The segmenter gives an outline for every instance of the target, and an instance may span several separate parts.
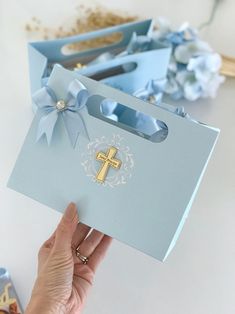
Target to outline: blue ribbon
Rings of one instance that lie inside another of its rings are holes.
[[[36,141],[37,141],[45,134],[47,141],[48,145],[50,145],[54,129],[59,116],[61,116],[63,120],[66,129],[71,142],[72,146],[75,147],[79,134],[82,134],[86,139],[90,140],[83,117],[82,118],[81,110],[85,107],[89,94],[87,89],[82,83],[75,79],[69,85],[67,94],[65,99],[58,99],[53,91],[50,87],[46,86],[37,91],[33,96],[33,100],[42,113],[38,126]]]
[[[161,101],[163,93],[163,89],[165,85],[166,81],[166,79],[163,79],[157,80],[152,79],[148,81],[145,87],[138,90],[133,93],[133,96],[137,97],[145,101],[149,101],[151,96],[152,99],[151,102],[154,103],[158,103]]]
[[[151,47],[150,46],[152,42],[153,38],[151,36],[147,35],[137,35],[135,31],[132,35],[132,36],[128,45],[127,46],[126,50],[117,55],[118,57],[136,53],[142,52],[150,50]]]

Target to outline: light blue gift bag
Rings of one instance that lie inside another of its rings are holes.
[[[4,268],[0,267],[0,313],[12,313],[23,314],[23,311],[16,292],[8,271]]]
[[[80,218],[82,222],[162,261],[166,258],[174,245],[186,218],[218,136],[219,130],[177,115],[158,106],[153,105],[123,92],[59,66],[55,66],[49,79],[47,88],[39,89],[33,97],[38,109],[15,165],[14,169],[8,183],[9,187],[38,201],[62,212],[69,202],[73,201],[77,203]],[[126,123],[109,119],[103,112],[103,105],[113,101],[129,110],[155,120],[155,128],[141,132]]]
[[[160,80],[165,78],[171,52],[171,48],[161,43],[152,36],[153,24],[153,20],[145,20],[119,25],[82,34],[70,37],[47,41],[35,42],[29,44],[29,61],[31,88],[31,92],[33,93],[46,83],[49,75],[54,64],[58,63],[68,69],[72,70],[76,63],[87,65],[85,67],[75,70],[80,74],[87,76],[100,81],[131,94],[139,89],[144,87],[150,79]],[[64,48],[68,45],[80,43],[89,40],[93,40],[116,34],[121,34],[121,39],[113,44],[81,51],[70,54],[64,54]]]

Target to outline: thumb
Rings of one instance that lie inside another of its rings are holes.
[[[75,204],[74,203],[70,203],[66,209],[62,218],[56,230],[55,244],[54,247],[55,250],[67,250],[67,249],[71,250],[71,248],[72,238],[77,226],[78,222],[78,217],[77,208]]]

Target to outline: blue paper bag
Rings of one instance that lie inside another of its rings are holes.
[[[21,306],[16,292],[8,271],[4,268],[0,267],[0,313],[7,313],[11,314],[12,313],[23,314],[23,311]]]
[[[55,65],[46,88],[39,89],[33,97],[38,109],[15,165],[14,169],[8,183],[9,187],[38,201],[62,212],[69,202],[73,201],[78,204],[79,216],[82,222],[162,261],[166,258],[174,245],[184,223],[215,144],[219,130],[180,116],[101,83]],[[110,119],[103,113],[102,105],[110,101],[115,101],[126,110],[149,117],[155,121],[155,128],[141,132],[127,123]]]
[[[73,65],[77,63],[86,64],[86,67],[76,71],[81,74],[103,82],[107,84],[131,94],[144,87],[150,79],[164,79],[166,75],[170,56],[171,48],[161,43],[152,36],[153,20],[144,20],[115,26],[75,36],[47,41],[29,43],[29,64],[30,70],[31,92],[33,93],[46,83],[49,75],[54,64],[58,63],[66,68],[73,70]],[[117,33],[123,34],[121,40],[110,45],[106,46],[82,51],[67,55],[63,53],[63,48],[67,45],[86,41],[104,37],[108,35],[118,34]],[[139,38],[152,38],[142,53],[137,46],[133,53],[129,53],[125,50],[133,39],[135,44],[134,35]],[[114,57],[109,57],[114,53]]]

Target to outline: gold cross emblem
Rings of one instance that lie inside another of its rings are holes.
[[[106,154],[102,152],[98,152],[96,155],[96,160],[104,162],[103,163],[101,167],[96,176],[96,180],[103,183],[105,180],[108,171],[110,166],[116,169],[118,169],[120,168],[122,163],[121,160],[116,159],[114,158],[118,150],[114,147],[113,146],[109,148]]]
[[[11,283],[7,283],[5,287],[4,286],[4,291],[0,297],[0,307],[3,306],[7,305],[11,305],[11,304],[16,302],[16,299],[15,298],[11,298],[9,294],[9,290],[11,286]]]

